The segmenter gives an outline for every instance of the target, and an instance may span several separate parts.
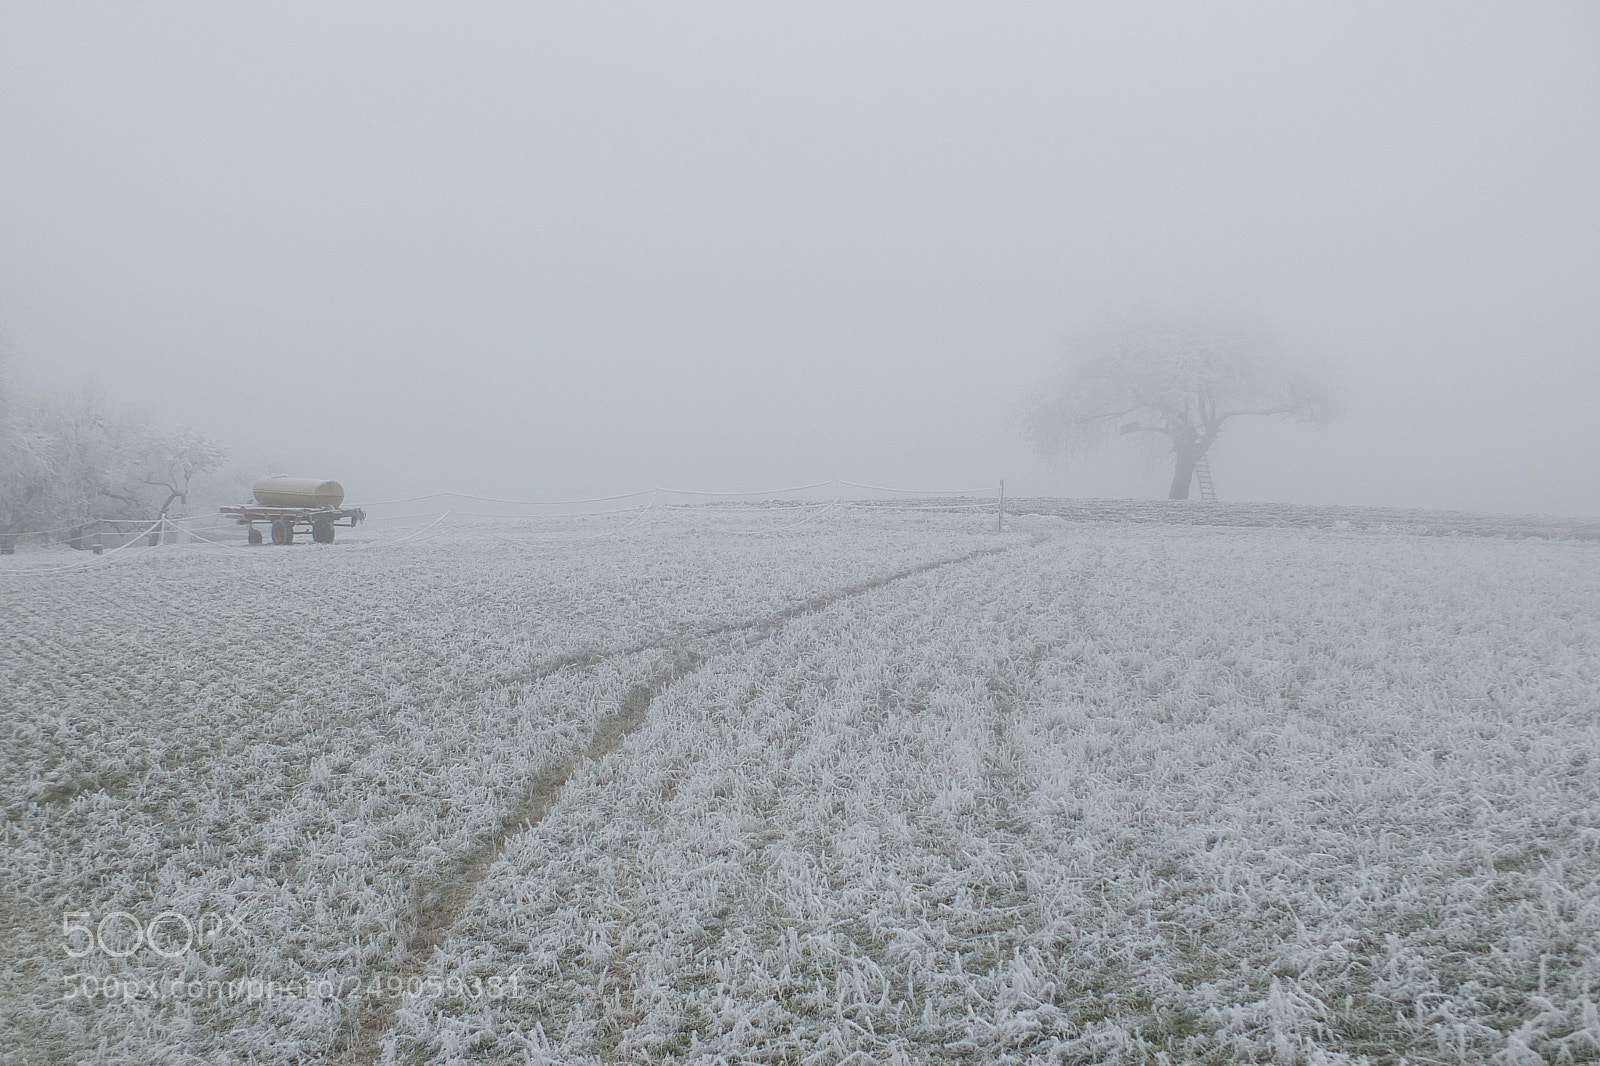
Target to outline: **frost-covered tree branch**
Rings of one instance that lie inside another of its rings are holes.
[[[227,449],[192,430],[184,428],[162,430],[145,427],[141,468],[138,475],[141,484],[166,494],[156,509],[158,514],[166,514],[175,502],[188,503],[191,487],[196,477],[220,468],[227,458]]]

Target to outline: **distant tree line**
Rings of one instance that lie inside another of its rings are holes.
[[[154,520],[164,514],[174,518],[192,512],[198,490],[208,488],[207,479],[222,470],[228,450],[204,435],[188,428],[159,426],[114,409],[94,396],[24,395],[0,379],[0,536],[10,542],[17,534],[49,530],[63,531],[105,519]]]

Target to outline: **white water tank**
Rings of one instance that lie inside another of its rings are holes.
[[[337,481],[306,478],[275,476],[259,479],[253,484],[252,492],[259,505],[266,507],[313,508],[339,508],[344,501],[344,489]]]

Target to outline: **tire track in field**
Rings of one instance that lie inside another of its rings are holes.
[[[694,672],[711,659],[770,638],[791,621],[826,609],[835,604],[919,575],[1044,542],[1046,535],[1033,535],[1027,542],[980,549],[915,565],[811,597],[760,619],[710,628],[699,635],[721,645],[700,653],[681,643],[651,643],[606,653],[571,653],[536,672],[543,677],[571,666],[594,666],[608,660],[653,651],[667,652],[672,660],[647,683],[635,684],[625,693],[615,713],[600,721],[588,745],[537,777],[519,804],[503,815],[495,833],[461,860],[458,879],[429,898],[419,911],[416,927],[406,942],[405,954],[393,971],[403,985],[425,973],[433,957],[468,907],[489,870],[519,835],[533,830],[555,805],[566,782],[582,765],[603,760],[645,722],[652,701],[674,681]],[[392,1028],[401,1001],[396,996],[369,1001],[354,1019],[343,1049],[343,1059],[358,1066],[371,1066],[382,1054],[384,1039]]]

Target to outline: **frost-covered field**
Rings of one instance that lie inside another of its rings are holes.
[[[703,523],[651,522],[596,541],[536,540],[500,523],[385,548],[382,541],[252,551],[159,549],[94,570],[2,579],[8,641],[0,663],[2,1061],[814,1062],[1247,1060],[1586,1061],[1600,1051],[1600,544],[1314,529],[1200,527],[1024,516],[1003,536],[975,515],[841,510],[789,531],[708,513]],[[131,929],[167,913],[191,919],[199,934],[188,951],[176,916],[154,923],[162,958]]]

